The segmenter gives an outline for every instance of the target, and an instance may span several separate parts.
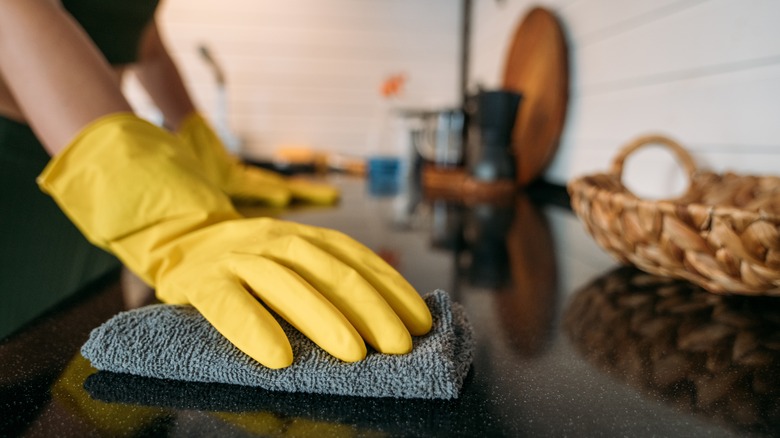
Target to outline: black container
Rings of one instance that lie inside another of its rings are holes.
[[[522,98],[522,94],[506,90],[485,90],[478,93],[475,98],[476,108],[472,121],[474,129],[472,131],[475,138],[470,141],[473,153],[469,168],[471,176],[476,180],[484,182],[490,182],[507,179],[514,179],[515,173],[515,163],[512,153],[511,141],[517,115]]]

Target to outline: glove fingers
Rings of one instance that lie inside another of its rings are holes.
[[[410,333],[415,336],[424,335],[430,331],[432,324],[432,319],[429,309],[421,297],[402,275],[375,253],[360,243],[340,232],[328,229],[312,227],[300,227],[296,229],[296,234],[308,236],[309,241],[340,260],[356,271],[371,284],[374,289],[381,294],[384,299],[401,319]]]
[[[237,201],[254,202],[261,202],[276,207],[283,207],[289,204],[292,198],[292,192],[284,185],[266,181],[259,182],[242,180],[241,176],[236,175],[236,177],[225,183],[222,188],[226,194]]]
[[[240,283],[237,278],[231,278],[230,274],[225,273],[196,288],[203,293],[192,293],[188,295],[191,303],[221,334],[242,351],[265,366],[275,369],[292,365],[293,353],[286,335],[272,315]]]
[[[285,236],[274,240],[264,245],[261,253],[290,269],[302,277],[340,311],[355,328],[364,340],[378,351],[390,354],[405,354],[412,350],[412,342],[411,337],[403,322],[381,295],[355,270],[300,236]]]
[[[303,278],[286,267],[272,260],[259,256],[246,255],[233,260],[232,269],[266,305],[315,343],[335,357],[348,362],[354,362],[365,358],[366,348],[364,341],[343,314],[316,290]]]
[[[291,198],[313,204],[328,205],[335,203],[339,197],[339,191],[333,187],[323,184],[318,184],[298,179],[290,179],[286,180],[279,175],[266,170],[237,164],[233,168],[225,188],[230,196],[237,199],[260,200],[270,203],[275,206],[283,206],[288,204]],[[277,195],[277,192],[283,192],[287,196]]]
[[[264,169],[259,167],[247,165],[240,163],[236,159],[236,164],[232,171],[236,173],[242,173],[246,175],[246,178],[255,183],[264,183],[280,185],[285,184],[285,178],[276,172]]]
[[[314,183],[298,179],[289,179],[287,185],[292,194],[293,198],[313,204],[328,205],[333,204],[339,199],[340,195],[339,191],[334,187],[324,184]]]

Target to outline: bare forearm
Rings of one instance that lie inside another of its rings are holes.
[[[163,114],[167,128],[177,130],[184,118],[195,110],[193,103],[187,91],[177,67],[168,52],[160,36],[157,26],[153,23],[145,33],[140,52],[139,61],[134,68],[137,77],[154,102]]]
[[[2,0],[0,4],[0,72],[24,115],[51,155],[58,153],[88,123],[106,114],[131,110],[109,65],[85,33],[55,1],[43,0]]]

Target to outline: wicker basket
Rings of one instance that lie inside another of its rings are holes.
[[[731,173],[719,174],[699,170],[689,153],[677,143],[663,136],[644,136],[625,146],[615,159],[609,172],[581,177],[570,182],[568,188],[573,208],[597,243],[622,262],[632,264],[649,273],[686,279],[714,293],[780,296],[780,176],[742,176]],[[643,200],[631,193],[621,182],[624,161],[631,153],[645,145],[658,144],[671,148],[689,175],[690,185],[684,196],[669,200]]]

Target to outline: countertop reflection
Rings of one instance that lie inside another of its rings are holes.
[[[475,329],[477,344],[474,362],[459,399],[452,401],[396,400],[279,393],[228,385],[186,383],[107,373],[96,373],[78,353],[90,330],[120,311],[150,303],[151,292],[131,277],[114,273],[0,342],[0,436],[147,436],[151,435],[218,436],[734,436],[780,434],[780,300],[713,296],[688,284],[651,276],[617,264],[596,246],[570,211],[535,192],[521,193],[501,204],[426,198],[418,191],[407,191],[394,196],[373,197],[362,179],[335,175],[329,180],[342,188],[343,200],[337,207],[278,210],[244,208],[246,215],[268,215],[342,230],[371,248],[402,272],[422,294],[441,287],[463,304]]]

